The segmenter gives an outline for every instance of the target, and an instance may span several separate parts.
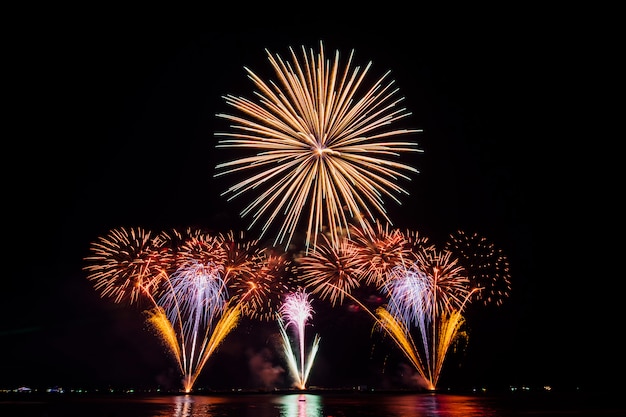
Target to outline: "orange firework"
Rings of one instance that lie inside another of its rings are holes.
[[[296,259],[298,275],[303,284],[312,294],[316,294],[322,299],[330,301],[332,305],[341,304],[346,294],[350,294],[354,289],[360,286],[360,278],[363,274],[362,269],[363,265],[362,260],[358,256],[357,248],[344,238],[338,245],[333,246],[326,235],[322,235],[321,240],[317,242],[314,250]]]
[[[205,265],[225,265],[227,255],[223,247],[220,237],[211,235],[199,229],[188,228],[183,232],[173,230],[170,236],[172,250],[176,256],[176,264],[177,268],[181,268],[198,263]],[[168,236],[166,234],[161,235]]]
[[[398,229],[392,229],[389,224],[384,226],[377,220],[374,227],[361,228],[352,226],[350,230],[350,240],[353,246],[357,249],[358,257],[364,269],[362,277],[368,285],[373,285],[377,288],[381,288],[384,284],[390,271],[395,267],[402,264],[411,257],[411,249],[405,235]]]
[[[87,279],[94,283],[94,288],[100,292],[101,296],[113,298],[116,303],[125,300],[132,304],[138,301],[140,295],[151,295],[158,287],[162,280],[167,277],[167,271],[173,263],[173,255],[162,239],[152,237],[152,233],[141,228],[119,228],[110,230],[106,236],[101,237],[90,245],[91,255],[85,258],[87,264],[83,269],[88,272]]]
[[[241,304],[242,315],[263,321],[269,321],[274,319],[284,294],[293,290],[291,271],[292,270],[291,261],[283,254],[274,253],[267,248],[256,254],[253,260],[253,265],[249,273],[237,275],[229,284],[233,300]]]

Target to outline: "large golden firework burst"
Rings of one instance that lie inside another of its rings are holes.
[[[391,199],[400,204],[399,195],[409,193],[398,184],[399,180],[410,180],[409,174],[418,172],[416,168],[399,160],[402,153],[422,151],[415,142],[395,139],[422,131],[393,127],[412,113],[399,106],[405,98],[397,96],[398,90],[387,72],[368,88],[364,84],[372,63],[363,68],[352,65],[354,50],[343,68],[337,50],[332,61],[325,56],[321,41],[319,53],[303,48],[301,58],[290,48],[291,61],[285,61],[278,54],[266,53],[279,81],[267,83],[249,69],[244,68],[257,89],[255,100],[229,95],[224,96],[226,103],[238,111],[238,115],[220,114],[216,116],[230,121],[230,132],[215,133],[220,139],[216,147],[251,151],[242,157],[216,165],[216,177],[238,173],[246,176],[222,193],[231,200],[245,193],[256,194],[240,213],[242,217],[251,216],[250,229],[261,222],[261,237],[266,234],[275,221],[279,226],[274,245],[284,244],[288,247],[300,226],[306,223],[306,248],[313,247],[319,232],[328,233],[333,244],[338,244],[343,230],[354,220],[368,231],[377,213],[390,223],[384,207],[385,199]]]

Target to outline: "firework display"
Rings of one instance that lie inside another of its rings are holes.
[[[334,306],[349,298],[373,318],[376,327],[391,338],[411,363],[421,378],[421,387],[430,390],[436,389],[447,352],[461,334],[461,329],[465,321],[464,313],[469,305],[478,298],[482,289],[464,266],[465,257],[459,258],[449,249],[439,250],[427,237],[414,230],[403,231],[377,223],[374,235],[368,235],[355,227],[350,236],[345,235],[339,245],[333,246],[321,238],[319,247],[299,259],[296,263],[303,286],[322,299],[329,300]],[[362,294],[378,293],[385,303],[373,311],[369,310],[362,298]],[[506,265],[506,258],[498,252],[502,263]]]
[[[256,88],[255,100],[227,95],[223,98],[235,114],[220,113],[216,116],[229,122],[231,131],[216,133],[219,147],[242,153],[240,157],[217,165],[215,177],[236,176],[235,184],[222,193],[229,201],[244,195],[251,198],[239,215],[252,217],[250,227],[259,226],[262,231],[257,239],[248,239],[243,232],[208,233],[196,228],[163,231],[156,234],[141,228],[116,228],[91,244],[84,269],[90,282],[103,298],[140,305],[150,326],[177,362],[184,391],[191,393],[204,366],[244,317],[254,321],[277,322],[283,355],[296,389],[305,390],[321,339],[317,333],[307,353],[305,329],[313,315],[312,297],[334,308],[349,300],[372,318],[372,328],[389,337],[419,375],[423,389],[436,390],[448,351],[463,333],[469,304],[501,305],[511,288],[508,258],[483,236],[457,231],[440,247],[418,231],[396,228],[384,209],[388,199],[401,204],[399,196],[408,193],[398,182],[407,180],[418,170],[400,158],[421,151],[409,137],[421,131],[401,127],[410,113],[400,106],[402,100],[387,73],[368,85],[370,63],[364,68],[353,66],[353,52],[343,64],[338,50],[329,60],[321,43],[318,52],[302,47],[301,56],[290,48],[290,61],[266,51],[278,81],[265,82],[248,68],[244,68]],[[303,233],[305,240],[302,250],[293,251],[295,233]],[[261,244],[259,239],[277,228],[272,247]],[[372,296],[378,300],[373,310],[366,305]]]
[[[281,294],[290,290],[280,273],[289,268],[281,257],[266,255],[267,249],[258,248],[256,241],[246,241],[242,232],[237,236],[232,232],[213,236],[196,229],[188,229],[183,232],[175,230],[154,235],[140,228],[110,230],[107,236],[91,244],[91,256],[86,257],[88,278],[103,297],[112,297],[117,302],[127,298],[132,304],[146,299],[150,307],[145,310],[148,322],[176,359],[181,371],[184,391],[190,392],[204,365],[224,339],[237,325],[241,317],[246,316],[259,319],[273,317],[276,313]]]

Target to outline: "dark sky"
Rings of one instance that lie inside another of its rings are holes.
[[[502,307],[472,311],[467,320],[471,333],[465,357],[451,357],[442,379],[450,385],[478,386],[482,384],[587,386],[602,385],[624,367],[616,340],[620,269],[605,273],[609,243],[601,239],[599,230],[608,228],[602,220],[614,209],[599,210],[594,201],[613,206],[601,190],[604,176],[587,174],[611,170],[595,161],[596,150],[607,138],[589,127],[596,108],[593,95],[602,83],[595,68],[583,71],[599,55],[584,27],[556,26],[552,19],[480,21],[451,20],[437,24],[416,18],[415,24],[382,29],[327,25],[258,30],[244,26],[222,30],[133,22],[44,24],[22,35],[9,49],[9,125],[14,127],[5,141],[4,185],[6,268],[0,306],[0,389],[19,385],[126,386],[172,384],[172,363],[144,325],[140,310],[99,298],[82,269],[89,244],[115,227],[140,227],[155,231],[191,227],[222,229],[225,223],[240,227],[235,208],[219,195],[225,186],[212,178],[215,164],[221,162],[213,132],[226,126],[214,114],[229,110],[221,97],[227,93],[252,97],[253,87],[242,67],[273,76],[264,49],[287,56],[289,46],[317,48],[321,39],[329,53],[339,49],[344,57],[354,48],[357,63],[373,62],[373,75],[390,70],[412,114],[410,124],[425,131],[414,138],[425,152],[414,159],[420,172],[409,186],[411,194],[400,207],[388,204],[391,218],[400,227],[418,230],[439,243],[457,229],[482,234],[502,249],[510,261],[512,292]],[[399,380],[397,367],[402,358],[390,348],[385,377],[380,375],[382,353],[370,336],[371,322],[341,311],[320,313],[315,327],[323,336],[311,384],[336,386]],[[257,382],[248,364],[264,351],[275,329],[243,323],[207,366],[200,382],[213,387],[254,386]]]

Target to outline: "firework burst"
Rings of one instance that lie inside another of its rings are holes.
[[[237,281],[254,273],[253,269],[254,263],[254,259],[260,256],[259,253],[263,250],[259,245],[258,240],[251,239],[247,239],[244,232],[240,232],[236,234],[232,231],[220,235],[221,249],[224,253],[225,274],[230,280]]]
[[[451,234],[445,248],[458,258],[465,268],[472,287],[479,289],[478,298],[482,300],[484,305],[494,304],[500,306],[509,295],[511,288],[509,264],[508,260],[502,251],[484,237],[476,233],[469,234],[462,231],[458,231]]]
[[[117,303],[125,300],[132,304],[136,302],[143,296],[152,294],[166,276],[166,271],[171,267],[174,258],[166,245],[164,240],[153,237],[151,232],[141,228],[120,228],[110,230],[106,236],[101,237],[90,245],[91,255],[85,258],[87,264],[83,269],[88,272],[87,279],[93,283],[95,289],[99,291],[102,297],[111,297]]]
[[[364,271],[362,277],[367,285],[373,285],[378,289],[383,287],[387,279],[389,272],[398,265],[405,263],[405,259],[410,259],[411,255],[409,244],[404,234],[398,229],[391,228],[389,224],[383,225],[377,220],[374,227],[361,228],[352,226],[351,231],[350,240],[352,244],[357,250],[359,260],[363,266]]]
[[[435,249],[435,244],[431,243],[429,238],[421,233],[417,230],[412,230],[408,229],[404,231],[405,245],[405,250],[408,250],[412,253],[418,253],[424,250],[431,250]]]
[[[283,296],[294,288],[291,272],[292,268],[291,261],[283,254],[273,253],[269,248],[265,248],[253,258],[253,266],[250,274],[241,274],[231,281],[232,299],[241,304],[243,315],[262,321],[269,321],[274,318],[280,306]]]
[[[192,267],[197,264],[208,265],[226,265],[227,259],[227,254],[222,243],[221,237],[217,235],[212,235],[197,229],[187,229],[182,233],[177,231],[173,231],[173,237],[171,241],[172,249],[176,256],[176,262],[177,268],[181,268]]]
[[[321,299],[330,301],[332,305],[342,304],[345,295],[350,293],[360,285],[362,273],[362,260],[358,258],[357,248],[348,240],[344,239],[337,245],[332,245],[327,236],[323,235],[316,245],[314,250],[296,259],[298,274],[300,280],[305,288],[311,291],[311,294],[315,294]]]
[[[332,244],[337,244],[342,231],[353,218],[365,228],[370,228],[365,219],[374,219],[374,211],[390,222],[384,208],[385,198],[401,203],[397,195],[409,193],[397,183],[398,179],[410,180],[408,174],[419,172],[412,166],[401,162],[399,158],[403,153],[422,152],[415,142],[395,140],[399,137],[422,131],[391,127],[411,114],[399,106],[403,100],[393,82],[388,80],[389,71],[367,89],[365,82],[371,63],[364,68],[352,66],[353,52],[342,69],[338,50],[333,61],[327,60],[322,43],[317,54],[302,47],[301,59],[291,48],[291,63],[267,51],[268,57],[279,81],[267,83],[246,67],[246,72],[257,88],[257,101],[230,95],[224,97],[227,104],[238,111],[240,115],[222,114],[216,115],[231,122],[231,132],[215,133],[220,139],[217,148],[233,148],[250,151],[250,155],[216,165],[216,177],[236,173],[248,174],[245,178],[223,192],[231,200],[245,193],[255,193],[253,200],[241,211],[241,217],[252,216],[251,227],[260,222],[262,237],[274,222],[281,224],[274,243],[288,246],[300,224],[306,224],[306,249],[318,233],[327,230]]]
[[[417,255],[416,267],[427,275],[432,283],[431,296],[432,301],[428,303],[436,310],[432,314],[458,309],[467,302],[467,298],[471,290],[465,269],[463,267],[450,251],[442,251],[432,248],[426,250],[420,251]]]

